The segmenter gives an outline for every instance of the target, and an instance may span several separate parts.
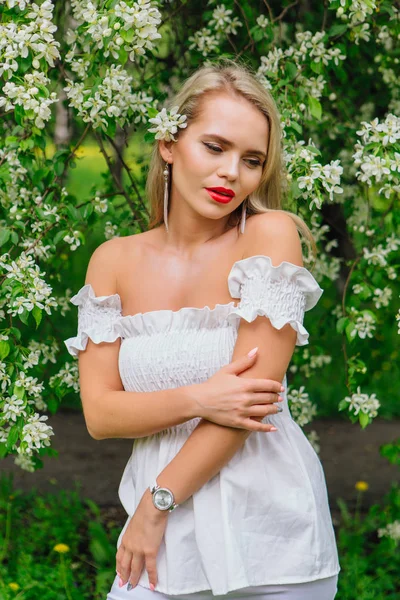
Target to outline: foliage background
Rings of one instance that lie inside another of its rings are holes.
[[[153,136],[148,133],[148,120],[168,101],[184,79],[205,62],[226,56],[245,61],[272,92],[282,115],[286,172],[283,177],[284,207],[304,217],[317,239],[318,260],[313,273],[325,292],[305,324],[310,333],[310,346],[296,348],[288,374],[291,412],[301,426],[318,416],[334,416],[367,426],[378,415],[386,419],[399,418],[399,279],[400,107],[399,74],[400,2],[385,0],[296,0],[157,1],[83,0],[51,1],[0,0],[0,458],[12,453],[19,468],[33,472],[42,466],[43,456],[55,456],[46,419],[63,407],[80,408],[77,362],[68,355],[62,340],[75,335],[77,320],[69,299],[82,287],[89,258],[95,248],[110,237],[132,235],[145,229],[148,217],[144,188]],[[52,598],[102,598],[108,589],[118,527],[101,525],[97,506],[73,494],[42,498],[34,492],[25,497],[1,479],[0,510],[0,597],[30,599],[50,592]],[[364,520],[341,504],[342,518],[338,540],[341,559],[340,600],[397,599],[396,576],[399,570],[400,507],[398,486],[394,486],[379,506],[373,506]],[[400,464],[399,440],[389,440],[381,454],[394,464]],[[318,452],[318,437],[311,432],[309,439]]]
[[[296,349],[289,371],[291,411],[301,426],[316,416],[339,415],[366,426],[378,415],[387,419],[399,417],[399,243],[400,143],[398,67],[399,61],[400,3],[383,0],[326,0],[321,3],[260,1],[140,2],[70,0],[64,3],[1,0],[0,75],[3,81],[0,97],[0,211],[1,227],[0,364],[1,384],[0,457],[14,452],[18,466],[31,472],[42,465],[41,456],[57,454],[51,449],[51,428],[45,422],[48,414],[57,412],[59,405],[80,407],[77,362],[68,355],[62,341],[76,333],[76,313],[68,302],[83,284],[89,256],[97,246],[110,237],[131,235],[145,229],[149,213],[144,191],[149,154],[155,137],[148,133],[148,122],[199,64],[225,56],[247,63],[273,94],[281,114],[286,170],[283,175],[284,207],[301,215],[310,226],[318,242],[318,260],[313,273],[325,292],[317,307],[304,320],[310,334],[310,346]],[[318,440],[312,434],[310,440],[318,451]]]

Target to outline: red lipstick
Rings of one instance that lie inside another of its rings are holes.
[[[221,203],[229,203],[235,195],[235,191],[222,187],[216,187],[214,188],[205,188],[211,197],[215,200]]]

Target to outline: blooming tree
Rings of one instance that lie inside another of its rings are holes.
[[[304,387],[293,387],[314,375],[321,377],[332,362],[342,360],[346,390],[338,401],[338,410],[347,410],[348,418],[364,427],[378,415],[381,404],[374,392],[365,390],[390,346],[392,339],[380,350],[382,327],[389,322],[389,329],[400,335],[399,287],[396,280],[399,268],[400,108],[398,77],[400,26],[400,3],[386,0],[327,0],[305,18],[303,3],[264,2],[265,14],[260,14],[251,1],[184,3],[143,0],[72,0],[57,4],[47,0],[0,0],[0,209],[1,213],[0,250],[1,293],[0,298],[0,458],[13,453],[20,468],[32,471],[42,466],[41,456],[57,454],[51,447],[52,428],[47,424],[48,412],[55,413],[65,394],[79,391],[77,361],[71,361],[60,342],[67,337],[64,316],[72,322],[69,304],[71,293],[63,284],[73,253],[80,252],[91,229],[100,223],[106,239],[145,230],[149,213],[143,193],[146,174],[133,175],[118,139],[137,139],[143,144],[177,132],[184,124],[173,109],[168,115],[162,105],[197,66],[219,56],[247,59],[264,88],[272,91],[281,115],[284,164],[282,179],[285,207],[306,219],[317,241],[318,257],[313,273],[326,292],[321,303],[322,319],[311,324],[313,345],[295,352],[290,370],[294,382],[288,394],[294,419],[303,427],[318,413]],[[78,198],[69,191],[68,174],[76,165],[77,153],[87,136],[95,140],[107,164],[101,187],[95,185],[89,197]],[[49,152],[59,109],[69,112],[72,140]],[[331,355],[334,338],[340,339],[343,357]],[[309,439],[318,452],[317,434],[311,431]],[[305,256],[306,268],[312,260]]]

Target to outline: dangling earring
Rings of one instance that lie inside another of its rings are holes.
[[[166,162],[165,167],[163,171],[164,181],[164,223],[165,225],[167,233],[168,231],[168,194],[169,172],[169,164],[170,163]]]
[[[246,200],[244,200],[242,204],[242,212],[240,226],[240,230],[242,234],[244,234],[246,218]]]

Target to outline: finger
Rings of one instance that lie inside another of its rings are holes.
[[[256,392],[252,392],[249,396],[247,404],[248,406],[275,403],[283,401],[283,398],[279,394],[275,393]]]
[[[282,384],[274,380],[262,378],[249,378],[248,380],[250,384],[253,391],[259,391],[273,393],[281,393],[285,390],[280,389],[283,387]]]
[[[224,366],[221,370],[225,371],[226,373],[235,374],[237,375],[246,370],[255,362],[257,357],[257,353],[252,356],[245,355]]]
[[[243,422],[243,427],[248,430],[252,431],[263,432],[271,432],[279,430],[275,427],[275,426],[271,424],[254,421],[250,418],[248,419],[244,419]]]
[[[119,562],[117,566],[119,566],[118,570],[121,575],[122,580],[124,585],[128,582],[130,575],[131,571],[131,567],[132,553],[128,550],[124,548],[124,551]]]
[[[276,414],[282,412],[282,407],[276,404],[272,404],[267,406],[263,405],[264,406],[253,406],[249,408],[246,412],[248,417],[252,417],[263,418],[271,414]]]
[[[130,575],[129,580],[130,584],[134,587],[137,585],[142,573],[144,565],[144,558],[143,554],[134,554],[131,561],[130,568]]]
[[[147,571],[149,580],[149,583],[154,585],[155,587],[157,584],[157,572],[156,555],[153,553],[149,553],[151,554],[146,554],[145,559],[145,567]]]

